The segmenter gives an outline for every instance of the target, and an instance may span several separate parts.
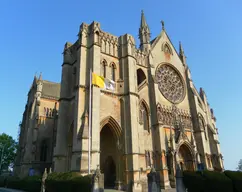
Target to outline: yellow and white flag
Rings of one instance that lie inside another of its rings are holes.
[[[92,73],[92,84],[104,89],[114,91],[116,87],[116,83],[112,80],[107,78],[105,78],[94,73]]]
[[[114,81],[110,79],[106,78],[104,79],[105,83],[105,86],[103,87],[107,90],[109,90],[114,91],[116,87],[116,85]]]
[[[105,86],[104,77],[98,75],[94,73],[92,73],[92,84],[97,86],[101,88],[104,88]]]

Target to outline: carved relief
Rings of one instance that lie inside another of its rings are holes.
[[[172,50],[169,44],[166,42],[167,43],[163,43],[162,47],[162,51],[167,54],[173,55]]]
[[[191,129],[193,125],[192,126],[192,121],[190,113],[187,111],[176,108],[174,112],[174,110],[172,107],[164,106],[165,105],[161,106],[158,102],[157,107],[157,116],[158,122],[164,125],[174,126],[175,122],[175,116],[174,116],[175,114],[177,119],[178,117],[181,121],[183,127],[187,129]]]
[[[100,32],[100,40],[99,40],[101,47],[101,51],[104,53],[115,56],[118,56],[117,52],[118,50],[118,38],[108,33],[102,32]]]
[[[164,65],[159,66],[157,70],[156,71],[156,79],[158,83],[158,87],[163,96],[168,100],[173,103],[180,103],[183,99],[185,95],[184,83],[183,82],[181,75],[172,67],[166,64],[162,64]]]

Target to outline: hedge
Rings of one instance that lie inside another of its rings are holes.
[[[188,190],[190,192],[190,191],[193,192],[203,192],[204,190],[204,186],[205,180],[202,175],[199,172],[185,171],[183,173],[183,180],[184,184]]]
[[[227,177],[231,179],[233,184],[234,192],[242,192],[242,172],[236,171],[225,171],[224,173]]]
[[[68,172],[66,173],[53,173],[49,174],[45,182],[46,190],[48,192],[67,192],[65,191],[72,192],[81,192],[79,191],[91,192],[92,182],[92,178],[90,175],[86,176],[82,176],[79,174],[75,172]]]
[[[0,187],[5,187],[7,184],[7,177],[5,176],[0,176]]]
[[[216,192],[214,191],[223,192],[233,192],[233,187],[232,180],[230,179],[223,173],[212,171],[203,171],[205,172],[201,172],[201,173],[205,179],[204,186],[204,191],[207,192]]]
[[[234,171],[226,171],[222,172],[210,171],[196,172],[184,171],[183,174],[183,181],[185,186],[188,190],[190,192],[238,192],[242,192],[242,172]]]
[[[17,177],[8,177],[7,180],[7,188],[17,189],[22,190],[28,192],[39,192],[41,187],[41,176],[31,176],[21,179]]]

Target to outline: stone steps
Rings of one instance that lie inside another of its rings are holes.
[[[163,189],[160,191],[165,192],[176,192],[176,189],[174,188],[170,189],[166,189],[166,190]]]

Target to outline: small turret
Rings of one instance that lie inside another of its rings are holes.
[[[71,64],[73,61],[72,53],[71,52],[71,48],[72,44],[70,42],[66,42],[65,47],[64,45],[63,60],[63,64]]]
[[[142,9],[141,16],[141,21],[139,31],[140,47],[141,50],[144,51],[148,51],[150,47],[150,30],[146,22],[143,10]]]
[[[179,42],[179,56],[184,65],[186,65],[186,56],[185,56],[183,48],[181,42]]]
[[[40,73],[39,77],[36,84],[37,84],[37,92],[42,92],[43,83],[42,82],[42,73]]]

